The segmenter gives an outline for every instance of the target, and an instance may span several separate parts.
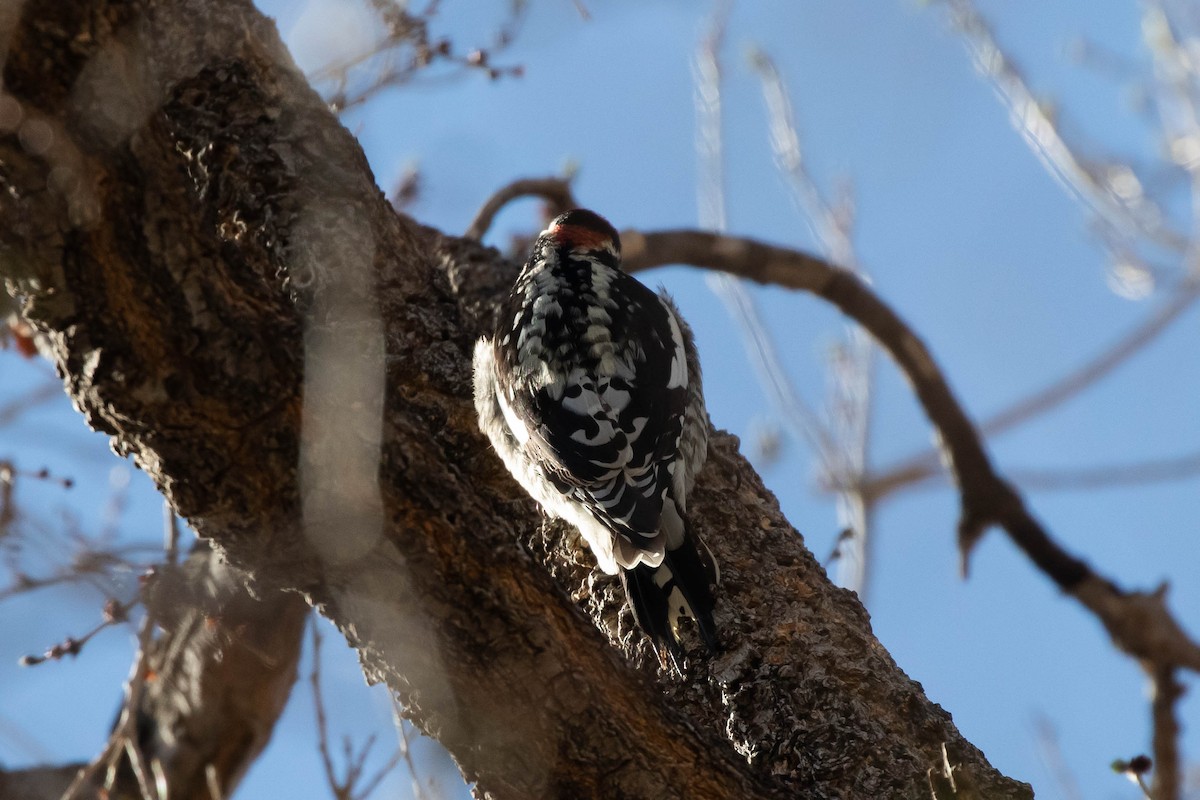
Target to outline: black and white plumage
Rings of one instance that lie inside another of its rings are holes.
[[[514,477],[549,514],[575,525],[588,543],[602,571],[620,576],[637,622],[658,649],[679,661],[679,620],[691,617],[710,653],[717,649],[709,584],[718,578],[715,562],[688,527],[687,496],[706,457],[708,421],[704,405],[698,358],[690,330],[665,292],[655,294],[620,269],[620,240],[613,226],[593,212],[576,209],[557,217],[535,242],[532,254],[500,311],[494,336],[479,339],[474,352],[475,402],[481,427]]]

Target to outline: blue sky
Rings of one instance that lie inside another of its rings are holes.
[[[765,1],[733,7],[724,53],[727,202],[730,231],[808,250],[817,248],[773,162],[759,85],[744,56],[750,44],[769,52],[788,81],[808,167],[826,193],[848,184],[856,203],[855,250],[880,293],[923,335],[972,416],[983,418],[1097,353],[1152,312],[1163,289],[1138,302],[1118,296],[1107,283],[1109,261],[1082,209],[1038,163],[936,3]],[[491,191],[515,178],[552,174],[577,165],[576,197],[623,227],[650,229],[697,225],[693,58],[711,7],[686,1],[587,3],[589,21],[567,0],[534,1],[514,44],[495,59],[524,67],[524,77],[489,81],[478,75],[406,86],[346,115],[385,191],[409,163],[420,165],[424,188],[411,213],[423,223],[459,233]],[[1135,663],[1114,651],[1097,622],[1059,592],[998,532],[991,532],[975,552],[970,580],[960,580],[954,541],[957,500],[941,485],[899,495],[879,508],[869,607],[876,633],[895,658],[1001,771],[1033,784],[1040,797],[1068,797],[1047,767],[1036,729],[1043,718],[1055,727],[1064,762],[1086,798],[1136,798],[1138,790],[1107,770],[1108,762],[1149,749],[1147,685]],[[1162,151],[1153,126],[1136,110],[1148,57],[1141,43],[1142,6],[1108,0],[1016,5],[997,1],[979,4],[1041,98],[1056,103],[1063,128],[1091,154],[1153,165]],[[1200,373],[1194,357],[1197,314],[1193,309],[1139,356],[1082,396],[990,444],[1001,470],[1068,469],[1183,454],[1200,448],[1194,416]],[[0,764],[89,757],[98,750],[128,669],[130,635],[107,632],[76,661],[19,670],[15,658],[92,625],[98,596],[48,592],[0,604]],[[1027,491],[1031,507],[1060,541],[1128,589],[1171,581],[1171,606],[1194,635],[1200,635],[1197,477],[1152,486],[1083,492]],[[26,480],[20,488],[43,508],[67,502],[96,531],[109,503],[110,470],[127,471],[61,398],[0,430],[0,457],[74,476],[81,486],[70,493]],[[643,277],[669,287],[698,334],[713,421],[740,436],[749,455],[757,431],[778,421],[771,401],[757,383],[732,321],[700,273],[676,266]],[[839,316],[808,296],[751,287],[792,381],[814,405],[825,395],[825,354],[842,333]],[[270,750],[248,778],[241,796],[321,796],[307,690],[301,685]],[[839,530],[831,499],[814,488],[815,461],[805,442],[788,437],[779,461],[761,466],[764,477],[810,548],[823,558]],[[263,1],[305,68],[313,69],[366,34],[350,0],[315,0],[306,7]],[[902,378],[883,360],[877,370],[870,463],[880,467],[930,445],[930,431]],[[390,735],[386,693],[362,689],[354,659],[330,638],[325,649],[335,727]],[[463,50],[487,44],[502,13],[479,15],[478,4],[444,2],[433,27]],[[160,537],[160,504],[142,475],[133,475],[120,529],[154,543]],[[0,404],[29,380],[47,380],[48,367],[0,352]],[[1066,54],[1080,38],[1101,45],[1128,65],[1123,72],[1082,67]],[[536,224],[532,202],[503,213],[490,238],[495,244]],[[1185,755],[1198,761],[1200,702],[1193,696],[1182,703]],[[403,775],[386,784],[383,796],[408,796]]]

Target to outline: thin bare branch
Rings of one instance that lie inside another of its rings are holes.
[[[36,386],[14,399],[0,406],[0,427],[10,425],[20,416],[43,402],[61,394],[62,389],[61,382],[56,379],[51,379]]]
[[[815,409],[807,402],[789,378],[773,339],[768,333],[752,296],[740,283],[730,276],[719,274],[712,276],[710,287],[726,306],[738,325],[745,351],[750,357],[760,384],[764,387],[778,414],[793,430],[796,436],[808,441],[826,473],[832,471],[837,445]]]
[[[379,0],[369,0],[384,32],[379,40],[355,54],[324,66],[311,74],[310,79],[317,85],[331,84],[335,87],[327,99],[331,110],[340,113],[363,104],[384,90],[410,83],[436,65],[452,68],[451,74],[440,73],[435,77],[443,79],[457,77],[468,72],[480,72],[492,79],[522,76],[523,68],[519,65],[497,65],[494,56],[510,45],[515,38],[527,5],[526,0],[510,0],[508,18],[503,21],[490,44],[465,51],[458,50],[449,38],[432,36],[429,23],[436,12],[436,4],[431,4],[419,14],[409,13],[406,4]],[[360,88],[351,88],[356,73],[370,72]]]
[[[37,575],[28,573],[18,562],[10,564],[11,582],[0,588],[0,602],[17,595],[55,586],[81,583],[90,585],[104,596],[109,596],[118,590],[120,585],[116,578],[119,573],[138,575],[144,573],[150,566],[154,559],[137,560],[136,555],[157,553],[156,548],[140,544],[102,547],[96,541],[82,541],[70,555],[69,559],[46,574]],[[62,553],[55,553],[56,557],[62,557]]]
[[[0,602],[21,594],[60,585],[78,583],[85,580],[84,575],[76,570],[72,569],[41,577],[34,577],[21,573],[15,575],[11,584],[0,589]]]
[[[178,564],[180,529],[179,531],[178,519],[168,501],[164,499],[163,504],[164,532],[164,550],[166,563],[173,566]]]
[[[1034,721],[1038,751],[1047,770],[1053,777],[1061,797],[1065,800],[1083,800],[1083,796],[1079,788],[1078,781],[1066,763],[1061,749],[1058,732],[1051,720],[1039,714]]]
[[[1065,468],[1055,469],[1014,467],[1008,470],[1013,482],[1027,490],[1046,491],[1075,491],[1137,486],[1187,480],[1200,475],[1200,452],[1191,452],[1184,455],[1149,459],[1129,463],[1077,468]],[[914,487],[932,485],[933,478],[948,478],[943,470],[938,470],[905,485]],[[839,486],[832,484],[824,488],[837,491]]]
[[[926,346],[901,318],[854,274],[812,256],[750,240],[696,231],[672,231],[644,234],[632,230],[622,234],[625,263],[631,271],[681,262],[735,274],[755,280],[806,290],[830,302],[869,331],[889,353],[908,379],[920,403],[936,428],[953,469],[961,498],[959,541],[965,565],[973,545],[991,525],[1000,525],[1041,571],[1092,611],[1101,620],[1117,647],[1139,660],[1158,665],[1174,665],[1200,672],[1200,646],[1192,641],[1167,609],[1163,590],[1147,593],[1124,591],[1058,544],[1028,510],[1021,495],[994,469],[981,437],[959,403]]]
[[[1184,688],[1177,678],[1175,668],[1168,665],[1158,665],[1151,670],[1152,690],[1153,755],[1154,767],[1151,790],[1155,800],[1179,800],[1182,783],[1181,763],[1178,745],[1181,729],[1177,714],[1177,705],[1184,692]]]
[[[310,623],[313,665],[310,674],[310,685],[316,717],[318,740],[318,747],[325,776],[331,792],[337,800],[348,800],[349,796],[343,784],[337,777],[329,747],[328,725],[321,687],[321,656],[322,636],[319,629],[319,622],[314,615]]]
[[[1200,293],[1200,280],[1190,280],[1181,285],[1147,320],[1114,343],[1112,347],[1074,371],[985,421],[981,427],[982,432],[989,436],[997,435],[1041,414],[1075,396],[1111,372],[1156,339],[1174,321],[1194,304]]]
[[[573,0],[573,4],[581,18],[586,22],[591,20],[591,14],[582,0]]]
[[[549,177],[551,178],[517,180],[494,193],[479,210],[464,234],[466,238],[481,240],[490,227],[497,213],[510,202],[518,198],[530,196],[542,198],[550,204],[556,214],[578,206],[570,189],[570,182],[568,178]]]
[[[406,757],[403,748],[398,748],[389,758],[371,777],[364,780],[367,760],[377,738],[372,734],[357,751],[349,737],[343,739],[344,776],[339,779],[330,750],[328,724],[321,682],[321,650],[323,642],[318,620],[314,615],[310,625],[313,648],[313,664],[309,681],[315,709],[318,739],[318,746],[323,768],[330,791],[336,800],[366,800],[379,786],[387,775]],[[420,800],[420,794],[414,794],[414,800]]]
[[[1013,469],[1011,473],[1015,483],[1029,489],[1044,491],[1085,490],[1161,483],[1192,478],[1200,474],[1200,451],[1181,456],[1147,460],[1131,463],[1070,470],[1051,470]]]
[[[721,50],[723,45],[730,11],[730,2],[717,3],[711,16],[708,27],[699,44],[693,64],[694,105],[696,118],[696,146],[698,161],[697,195],[700,226],[724,232],[727,226],[722,105],[722,75]]]
[[[837,203],[829,201],[805,165],[799,131],[791,104],[788,88],[770,56],[760,49],[751,53],[751,63],[760,77],[764,99],[768,112],[771,145],[777,167],[785,179],[797,208],[810,228],[825,257],[860,275],[864,274],[853,243],[854,205],[847,190]],[[847,342],[834,357],[835,398],[832,404],[832,415],[842,428],[836,454],[839,458],[838,473],[857,479],[861,474],[868,450],[872,351],[870,339],[857,333],[860,329],[851,324],[848,328]]]
[[[968,0],[950,0],[949,5],[954,23],[964,35],[983,72],[990,76],[1013,114],[1014,123],[1053,173],[1094,209],[1103,205],[1109,217],[1129,214],[1128,196],[1113,192],[1113,186],[1098,179],[1061,136],[1053,119],[1035,99],[1019,71],[1000,49],[986,23]],[[1151,343],[1192,305],[1200,293],[1200,282],[1191,276],[1176,287],[1167,300],[1142,323],[1096,357],[1066,375],[1026,396],[981,425],[982,432],[989,438],[1048,411],[1083,392]],[[1156,65],[1167,97],[1158,102],[1164,128],[1178,132],[1170,139],[1195,143],[1195,114],[1177,69],[1173,69],[1168,56],[1179,49],[1168,46],[1172,31],[1160,7],[1152,4],[1148,9],[1147,37],[1157,30]],[[935,452],[927,451],[886,468],[867,481],[866,492],[879,499],[903,487],[926,480],[943,471]],[[1170,240],[1176,249],[1186,250],[1184,239],[1171,233]],[[1187,113],[1167,115],[1167,106],[1182,108]],[[1150,209],[1150,218],[1158,218],[1157,209]],[[1149,234],[1162,232],[1156,226]]]
[[[103,772],[103,792],[111,792],[116,783],[118,770],[122,754],[128,758],[144,800],[160,800],[158,782],[153,780],[151,768],[138,746],[138,710],[149,670],[147,661],[154,630],[152,616],[148,611],[139,626],[138,637],[138,651],[127,682],[124,703],[117,723],[110,735],[107,745],[96,759],[79,772],[64,796],[62,800],[82,800],[90,795],[97,777]]]
[[[1077,396],[1110,374],[1154,341],[1174,322],[1195,305],[1200,293],[1200,280],[1192,279],[1181,283],[1170,297],[1143,321],[1099,354],[1069,373],[1032,392],[981,423],[980,432],[991,438],[1045,413]],[[881,498],[905,486],[924,481],[942,472],[942,467],[935,451],[929,451],[903,459],[896,465],[881,470],[866,482],[866,493],[875,498]]]
[[[1130,237],[1143,236],[1179,252],[1188,251],[1188,239],[1167,227],[1162,211],[1143,191],[1140,183],[1130,168],[1124,165],[1103,165],[1092,163],[1080,156],[1064,138],[1051,112],[1035,95],[1017,66],[1000,47],[987,23],[969,0],[944,0],[952,24],[962,35],[980,72],[991,80],[1000,98],[1010,112],[1012,123],[1049,173],[1056,178],[1068,193],[1099,219]]]
[[[750,56],[751,65],[759,75],[763,97],[767,108],[771,146],[777,167],[786,180],[796,206],[828,258],[860,274],[852,239],[853,217],[852,207],[841,208],[828,201],[806,166],[798,128],[785,81],[769,54],[759,49],[754,49]]]
[[[385,777],[405,759],[405,753],[401,748],[397,747],[387,761],[376,771],[374,775],[363,783],[361,788],[354,796],[353,800],[367,800],[378,788]],[[421,800],[421,795],[414,793],[413,800]]]
[[[400,756],[406,765],[410,778],[413,800],[429,800],[421,783],[417,766],[412,755],[411,744],[407,729],[408,724],[402,713],[402,706],[399,700],[393,694],[392,703],[393,722],[398,736],[398,745],[396,754]]]
[[[867,600],[872,547],[871,524],[873,498],[862,490],[867,468],[871,425],[874,350],[870,337],[852,323],[846,325],[845,339],[834,348],[830,358],[830,388],[827,403],[828,427],[833,444],[823,468],[829,482],[839,486],[836,506],[839,525],[853,533],[842,548],[839,563],[839,581]],[[749,59],[759,76],[769,120],[770,142],[778,171],[783,175],[794,202],[822,249],[823,256],[860,275],[866,274],[859,264],[853,241],[854,205],[847,190],[840,202],[830,202],[807,168],[787,85],[768,53],[755,49]]]
[[[1166,6],[1160,2],[1148,2],[1143,5],[1142,30],[1144,42],[1153,59],[1154,79],[1151,84],[1163,140],[1166,144],[1171,161],[1189,174],[1193,182],[1193,204],[1197,203],[1197,180],[1200,176],[1200,118],[1197,111],[1196,69],[1190,47],[1176,31],[1176,24]]]
[[[1145,774],[1152,768],[1152,761],[1148,756],[1140,755],[1128,761],[1120,759],[1113,762],[1112,767],[1115,772],[1122,774],[1138,787],[1144,800],[1155,800],[1150,788],[1145,779]]]
[[[789,379],[773,339],[768,333],[753,298],[738,281],[728,275],[718,273],[709,277],[708,286],[723,303],[737,325],[761,386],[765,389],[779,416],[790,427],[797,438],[808,441],[825,471],[833,470],[837,446],[818,414]],[[694,64],[695,104],[699,167],[698,200],[701,226],[723,233],[727,226],[725,191],[722,101],[722,68],[721,53],[730,6],[726,2],[714,11],[708,31],[700,42]]]
[[[59,660],[67,656],[77,656],[86,644],[100,632],[110,627],[128,621],[130,611],[142,601],[140,596],[124,604],[110,598],[105,604],[102,621],[78,638],[70,636],[49,648],[40,656],[31,654],[23,656],[20,660],[21,666],[34,666],[49,661]]]

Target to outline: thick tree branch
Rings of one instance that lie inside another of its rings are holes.
[[[693,663],[682,680],[659,675],[613,581],[597,573],[573,533],[540,520],[478,433],[471,398],[470,352],[517,269],[475,242],[442,237],[391,213],[355,144],[294,69],[270,24],[243,0],[93,0],[70,4],[26,4],[10,35],[1,102],[18,113],[0,140],[0,273],[49,341],[73,399],[90,422],[147,471],[192,525],[260,583],[303,591],[346,634],[370,677],[389,682],[418,726],[448,746],[479,795],[490,797],[928,797],[931,768],[952,764],[959,797],[1027,798],[1029,788],[999,775],[883,651],[854,595],[832,586],[727,435],[716,434],[690,512],[724,568],[716,616],[725,654]]]

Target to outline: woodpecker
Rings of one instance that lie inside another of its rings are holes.
[[[708,419],[704,404],[699,363],[691,332],[665,290],[656,294],[621,269],[619,234],[605,219],[590,210],[576,209],[556,217],[536,239],[529,259],[500,309],[494,335],[479,339],[474,350],[474,395],[480,426],[515,479],[548,513],[577,527],[604,573],[619,575],[639,628],[649,637],[664,666],[667,655],[678,670],[683,654],[679,636],[681,619],[690,617],[710,655],[717,652],[711,587],[720,577],[713,556],[688,526],[687,497],[707,455]]]

